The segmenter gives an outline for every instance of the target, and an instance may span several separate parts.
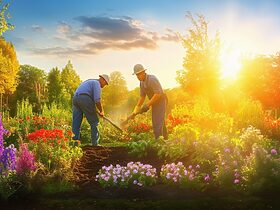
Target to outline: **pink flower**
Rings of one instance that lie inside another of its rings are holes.
[[[272,155],[277,155],[278,153],[276,149],[272,149],[271,152]]]
[[[230,149],[228,148],[226,148],[225,151],[226,153],[230,153]]]
[[[239,184],[240,182],[240,180],[239,179],[235,179],[234,182],[234,184]]]
[[[204,178],[205,181],[208,182],[210,181],[210,177],[208,173]]]

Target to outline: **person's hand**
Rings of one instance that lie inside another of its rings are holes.
[[[134,116],[135,115],[141,111],[141,107],[137,105],[137,107],[136,105],[133,111]]]
[[[104,115],[104,112],[102,111],[103,112],[99,112],[100,117],[102,117],[103,119]]]
[[[146,104],[144,105],[143,105],[141,109],[141,113],[144,113],[148,111],[149,110],[149,106]]]

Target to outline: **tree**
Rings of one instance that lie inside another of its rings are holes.
[[[81,82],[81,80],[79,76],[74,69],[72,64],[69,60],[67,64],[62,70],[61,75],[62,82],[66,97],[69,101],[71,104],[71,100],[75,91]]]
[[[48,97],[49,103],[50,104],[54,102],[58,104],[59,104],[62,102],[63,90],[63,85],[61,79],[61,74],[60,70],[56,67],[55,67],[48,73],[47,82]]]
[[[0,0],[0,36],[2,36],[2,35],[5,31],[14,29],[14,25],[11,25],[13,24],[7,22],[7,19],[11,18],[9,14],[6,14],[6,12],[9,6],[9,4],[4,4],[3,5],[2,0]]]
[[[186,16],[190,19],[193,26],[188,31],[188,36],[184,38],[182,36],[183,45],[186,50],[186,55],[184,59],[183,65],[184,69],[177,72],[177,80],[186,91],[193,95],[201,95],[210,96],[218,90],[219,90],[220,72],[219,56],[220,52],[220,40],[217,32],[213,39],[210,39],[208,35],[208,24],[205,19],[203,15],[197,15],[198,20],[194,18],[190,12]]]
[[[2,103],[3,94],[7,95],[6,96],[7,101],[8,99],[8,95],[10,95],[15,91],[17,84],[17,75],[19,68],[19,64],[17,58],[16,53],[12,44],[8,42],[6,42],[4,38],[0,38],[0,90],[0,110],[2,110]]]
[[[16,101],[19,101],[24,99],[28,99],[31,104],[33,105],[34,109],[35,112],[39,112],[41,108],[41,102],[43,102],[47,99],[46,92],[46,75],[44,71],[33,66],[29,65],[21,65],[20,68],[19,72],[18,85],[15,92],[14,97],[14,102],[13,106],[16,105]]]
[[[123,106],[126,101],[128,91],[127,87],[126,82],[122,74],[118,71],[115,71],[110,74],[110,84],[104,88],[102,95],[103,102],[105,107],[107,110],[118,107]]]
[[[261,55],[251,59],[244,60],[242,68],[240,72],[240,76],[238,81],[242,90],[248,95],[254,99],[260,101],[265,108],[276,109],[280,107],[280,61],[279,54],[273,56],[263,56]]]

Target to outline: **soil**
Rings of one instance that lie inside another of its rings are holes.
[[[110,164],[114,165],[118,164],[122,166],[126,166],[130,161],[136,162],[138,161],[144,164],[149,164],[156,168],[159,174],[161,167],[167,160],[162,160],[158,158],[156,154],[151,153],[144,157],[138,158],[134,156],[130,155],[128,149],[124,147],[105,147],[97,146],[99,147],[88,146],[84,146],[83,149],[84,155],[74,169],[74,181],[80,186],[95,185],[99,184],[95,181],[95,177],[102,166],[109,166]]]

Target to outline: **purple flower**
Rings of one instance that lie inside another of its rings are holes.
[[[277,155],[278,153],[276,149],[272,149],[271,152],[272,155]]]
[[[8,131],[4,129],[4,128],[2,121],[2,117],[0,113],[0,175],[5,174],[3,175],[7,174],[7,172],[11,170],[15,170],[16,166],[16,149],[13,144],[5,148],[4,145],[4,140],[3,136],[9,133],[8,132]]]

